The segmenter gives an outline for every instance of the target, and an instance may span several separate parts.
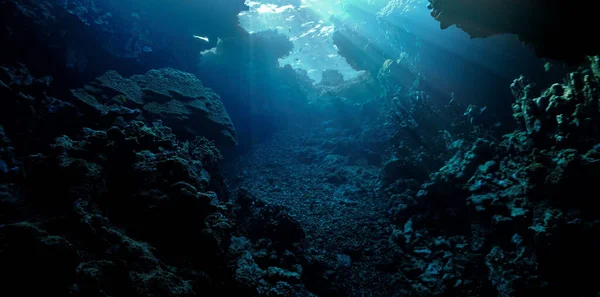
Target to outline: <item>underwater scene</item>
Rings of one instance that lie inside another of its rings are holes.
[[[597,11],[584,1],[553,0],[0,0],[0,296],[125,297],[534,297],[539,296],[600,297],[600,206],[600,123],[600,49]]]

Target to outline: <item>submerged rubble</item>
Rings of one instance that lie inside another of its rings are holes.
[[[514,105],[515,117],[522,127],[504,136],[502,142],[479,139],[471,146],[464,146],[437,172],[417,190],[395,196],[399,203],[392,211],[398,226],[399,248],[410,255],[442,268],[434,279],[425,282],[426,291],[438,295],[450,292],[458,296],[479,295],[517,296],[521,294],[540,295],[556,292],[586,296],[592,296],[598,289],[593,280],[597,274],[580,269],[582,263],[599,263],[600,259],[595,251],[599,244],[593,238],[598,237],[598,214],[592,210],[594,181],[598,178],[598,153],[595,148],[594,115],[597,111],[597,76],[593,74],[597,66],[597,59],[593,57],[591,67],[571,73],[565,83],[554,85],[536,97],[531,84],[524,84],[524,77],[518,78],[512,86],[516,101]],[[463,276],[466,270],[455,270],[457,265],[480,276],[466,281]],[[437,253],[444,253],[448,256],[440,263],[431,256]],[[580,129],[573,129],[578,119],[588,123]],[[559,124],[563,114],[570,121]],[[406,255],[397,258],[406,265]],[[424,258],[421,253],[424,247],[428,250]],[[422,268],[423,277],[427,275],[428,269]]]
[[[519,128],[500,137],[473,121],[475,107],[469,105],[463,113],[460,105],[450,102],[445,108],[456,111],[453,118],[446,112],[451,129],[441,132],[422,124],[431,122],[437,111],[434,101],[415,99],[426,94],[416,88],[409,92],[387,93],[397,98],[390,98],[374,121],[348,126],[347,118],[360,117],[362,108],[345,108],[359,103],[351,96],[335,99],[357,81],[347,81],[344,87],[322,86],[321,100],[322,108],[341,108],[345,111],[338,119],[333,112],[324,113],[319,125],[303,125],[281,133],[236,163],[230,178],[268,201],[285,204],[298,219],[311,245],[322,250],[322,256],[332,269],[330,286],[345,295],[396,296],[505,296],[542,295],[557,292],[592,297],[599,289],[593,280],[598,274],[581,268],[584,262],[595,266],[600,260],[596,254],[599,218],[594,210],[593,187],[599,171],[595,123],[598,97],[598,58],[591,58],[589,66],[571,73],[565,81],[540,92],[523,77],[516,79],[510,87],[515,95],[514,116]],[[375,129],[391,132],[370,136],[368,140],[380,139],[378,155],[388,157],[372,163],[358,161],[368,159],[368,151],[356,150],[369,144],[361,134]],[[399,79],[384,65],[379,80],[384,86]],[[383,118],[394,121],[395,125],[377,126]],[[350,146],[335,146],[346,142],[355,143]],[[355,127],[358,133],[341,127]],[[387,100],[383,92],[378,101]],[[388,142],[400,145],[389,147]]]
[[[356,23],[333,19],[340,24],[333,38],[345,59],[362,74],[347,81],[337,70],[324,70],[322,82],[313,84],[305,71],[279,66],[277,60],[289,54],[294,44],[275,30],[252,34],[237,27],[236,16],[244,7],[243,1],[220,2],[198,1],[191,8],[126,0],[131,6],[110,5],[114,1],[0,0],[0,38],[9,50],[0,63],[0,294],[14,296],[37,295],[119,297],[184,296],[311,297],[418,296],[510,297],[555,295],[595,297],[600,291],[595,267],[600,265],[600,217],[595,207],[596,183],[600,178],[600,59],[587,56],[583,65],[552,85],[536,85],[537,80],[523,75],[503,87],[515,97],[505,103],[515,125],[500,129],[487,116],[498,111],[478,104],[501,96],[474,102],[441,91],[421,63],[433,53],[421,56],[413,32],[390,21],[407,13],[416,1],[369,1],[379,12],[357,14]],[[476,38],[509,32],[534,45],[541,55],[575,62],[598,49],[586,40],[575,40],[571,33],[590,23],[590,11],[573,11],[578,4],[567,4],[559,12],[551,0],[544,11],[531,4],[512,1],[482,3],[457,0],[430,0],[432,13],[444,27],[456,24]],[[181,16],[170,24],[161,24],[162,17]],[[378,27],[354,26],[361,22],[378,22]],[[547,16],[560,20],[544,29]],[[579,15],[566,25],[561,17]],[[381,48],[366,36],[375,36]],[[506,18],[491,18],[501,12]]]

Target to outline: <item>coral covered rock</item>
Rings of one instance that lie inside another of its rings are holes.
[[[514,81],[511,87],[516,101],[513,105],[514,117],[521,126],[521,128],[529,134],[537,146],[546,148],[553,145],[558,145],[564,147],[575,146],[586,150],[599,143],[600,139],[597,135],[600,130],[600,110],[598,109],[600,96],[598,92],[600,85],[600,76],[598,72],[598,57],[589,58],[590,67],[573,72],[568,77],[563,83],[556,83],[542,92],[537,91],[534,85],[522,76]]]
[[[104,113],[108,112],[114,105],[121,105],[129,108],[141,110],[141,115],[149,121],[156,120],[162,120],[166,125],[170,126],[178,136],[189,139],[198,136],[203,136],[215,141],[218,145],[229,145],[236,144],[236,132],[230,119],[218,95],[208,88],[204,87],[201,81],[193,75],[170,68],[165,68],[157,70],[151,70],[143,75],[135,75],[129,78],[124,78],[114,71],[109,71],[83,88],[72,90],[72,94],[78,102]]]
[[[186,140],[179,138],[160,119],[148,124],[135,118],[147,116],[147,111],[135,111],[122,104],[142,109],[149,102],[160,104],[171,101],[211,103],[214,95],[188,74],[158,70],[134,79],[124,79],[113,71],[80,91],[82,101],[73,104],[46,96],[51,79],[35,79],[25,67],[4,68],[0,69],[0,216],[0,272],[2,278],[2,294],[14,296],[49,295],[78,297],[93,296],[97,297],[215,296],[215,292],[237,296],[313,296],[301,282],[315,278],[311,273],[303,274],[306,259],[300,244],[306,234],[299,223],[280,207],[245,204],[245,212],[235,212],[235,204],[229,201],[229,189],[218,167],[221,155],[211,140],[201,137]],[[218,106],[209,105],[202,109],[207,113]],[[238,239],[245,236],[252,237],[242,245]],[[314,275],[323,271],[313,267]],[[247,226],[235,225],[242,222],[250,222]]]

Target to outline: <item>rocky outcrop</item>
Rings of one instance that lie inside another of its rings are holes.
[[[109,113],[113,108],[124,107],[137,111],[147,121],[161,120],[168,126],[172,127],[175,134],[184,139],[192,139],[198,136],[203,136],[214,141],[219,145],[236,145],[236,132],[230,119],[218,95],[211,90],[203,86],[201,81],[191,74],[168,68],[148,71],[145,75],[135,75],[129,78],[124,78],[114,71],[109,71],[81,89],[71,90],[76,103],[84,108],[91,108],[100,113]]]
[[[592,55],[600,53],[600,47],[593,37],[596,33],[596,13],[594,9],[590,9],[587,3],[565,0],[537,1],[501,0],[485,1],[445,0],[429,0],[432,17],[439,21],[442,29],[455,25],[463,30],[473,37],[485,37],[507,33],[517,35],[520,40],[533,46],[539,56],[576,63],[582,62],[586,55]]]
[[[327,69],[322,72],[322,77],[320,83],[321,85],[328,86],[336,86],[340,85],[344,83],[344,78],[342,74],[338,70],[332,69]]]
[[[215,165],[220,156],[210,141],[200,139],[188,142],[178,141],[169,128],[158,123],[148,126],[134,119],[135,115],[124,107],[102,115],[105,119],[101,121],[89,111],[45,95],[50,79],[34,79],[25,68],[15,69],[2,68],[0,89],[2,97],[2,147],[0,155],[4,169],[0,171],[0,236],[3,247],[0,254],[3,264],[0,273],[6,281],[3,289],[21,296],[44,292],[64,296],[190,296],[208,289],[206,281],[211,278],[222,278],[226,270],[214,269],[227,263],[226,253],[232,222],[224,203],[227,199],[227,189]],[[184,262],[177,256],[189,253],[183,250],[194,251]],[[185,236],[174,235],[190,232]]]
[[[392,17],[388,16],[385,7],[380,11],[376,8],[379,6],[375,4],[358,6],[350,4],[347,8],[353,17],[342,20],[335,17],[331,18],[335,25],[335,31],[332,37],[340,55],[344,57],[348,64],[355,70],[363,70],[368,72],[375,77],[384,62],[389,59],[396,59],[402,55],[410,55],[414,60],[420,47],[416,46],[422,42],[412,33],[405,27],[411,23],[407,22],[401,25],[391,22]],[[409,7],[411,3],[404,3],[400,4],[396,3],[396,5],[404,7]],[[367,23],[373,25],[365,26],[358,25],[362,23]]]
[[[324,83],[323,80],[312,88],[316,93],[313,99],[315,101],[321,101],[334,98],[344,98],[353,102],[362,104],[379,96],[382,89],[380,84],[368,73],[364,73],[356,77],[346,80],[339,76],[334,83],[334,79]]]
[[[239,30],[237,16],[239,12],[246,8],[243,0],[235,0],[224,3],[209,1],[188,1],[184,2],[127,0],[123,1],[105,0],[86,1],[78,0],[1,0],[0,5],[0,42],[3,48],[3,54],[0,58],[0,65],[17,61],[24,63],[36,75],[51,75],[56,79],[55,87],[60,88],[84,83],[111,69],[128,76],[137,73],[142,73],[150,69],[168,66],[188,71],[197,65],[200,51],[210,48],[216,44],[218,37],[223,38]],[[193,36],[208,37],[208,42]]]
[[[363,70],[368,72],[375,76],[382,63],[386,58],[386,53],[378,47],[369,47],[369,39],[366,34],[353,29],[350,25],[345,25],[340,21],[333,18],[336,23],[336,29],[333,35],[333,40],[338,49],[338,54],[345,58],[346,62],[354,69],[359,71]]]
[[[216,292],[238,296],[313,296],[299,280],[323,273],[314,267],[306,276],[303,269],[318,266],[318,259],[312,259],[299,248],[305,233],[293,218],[287,215],[284,208],[261,205],[261,209],[254,209],[255,203],[240,198],[244,211],[234,213],[237,203],[230,201],[230,192],[217,166],[221,156],[214,144],[203,136],[183,141],[162,120],[147,124],[137,119],[145,112],[137,112],[122,104],[164,103],[170,100],[203,100],[199,95],[212,96],[209,90],[176,78],[191,77],[179,72],[158,71],[132,79],[123,79],[113,71],[80,92],[87,92],[86,102],[69,102],[47,96],[51,78],[36,79],[24,68],[2,68],[0,72],[0,213],[0,273],[3,279],[0,295],[25,296],[45,294],[64,296],[213,296]],[[259,276],[251,273],[256,266],[261,271],[259,282],[249,281]],[[249,222],[251,230],[238,227],[236,222]],[[110,101],[119,96],[130,98],[111,105]],[[169,77],[173,84],[165,84],[160,75]],[[241,245],[235,243],[244,236],[250,237]]]
[[[600,96],[597,91],[600,87],[600,70],[599,57],[588,58],[589,67],[580,71],[572,72],[563,83],[556,83],[542,92],[536,89],[535,85],[522,76],[515,80],[511,86],[516,101],[513,105],[514,117],[522,129],[532,138],[536,147],[541,148],[548,148],[552,146],[567,147],[576,147],[582,149],[587,149],[599,143],[600,139],[596,136],[600,128],[600,113],[598,109]]]
[[[392,240],[398,244],[397,256],[388,264],[408,272],[415,281],[406,291],[417,290],[427,296],[444,296],[450,293],[457,296],[491,295],[496,296],[546,295],[555,292],[585,296],[596,294],[600,288],[594,280],[596,274],[579,268],[581,264],[596,266],[600,261],[597,251],[600,219],[594,205],[595,181],[599,178],[598,124],[596,120],[598,111],[598,58],[592,58],[588,66],[570,74],[564,83],[558,83],[539,93],[523,76],[511,85],[515,97],[514,116],[520,127],[500,140],[479,138],[472,142],[458,142],[456,153],[420,187],[386,189],[396,202],[389,211],[398,225],[392,233]]]
[[[401,57],[395,60],[389,59],[384,61],[382,66],[378,72],[377,77],[381,85],[386,87],[389,91],[393,92],[395,88],[401,88],[405,90],[408,90],[415,86],[418,82],[419,74],[413,65],[404,57]]]

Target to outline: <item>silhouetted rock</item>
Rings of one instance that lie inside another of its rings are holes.
[[[225,2],[203,1],[187,1],[183,2],[126,0],[118,2],[107,0],[84,1],[80,0],[1,0],[0,5],[0,42],[3,46],[0,64],[23,62],[36,76],[52,75],[58,83],[55,87],[61,88],[78,86],[109,70],[115,70],[124,75],[142,73],[150,69],[170,66],[179,69],[189,71],[197,64],[200,51],[214,47],[219,37],[224,38],[241,30],[237,17],[238,13],[247,8],[242,0],[230,0]],[[196,38],[195,35],[207,37],[208,41]]]
[[[140,297],[213,295],[217,292],[239,296],[312,296],[301,283],[303,255],[297,244],[305,235],[300,225],[280,208],[270,208],[264,211],[243,213],[236,219],[229,197],[229,190],[217,165],[222,157],[213,142],[201,137],[183,141],[159,120],[147,124],[135,118],[144,115],[120,104],[125,103],[140,107],[150,102],[158,104],[170,101],[217,103],[213,93],[203,88],[193,76],[172,70],[158,70],[131,80],[112,72],[79,92],[83,100],[74,105],[46,95],[51,79],[34,79],[24,67],[0,69],[0,229],[2,294],[12,296],[49,295],[82,297],[131,296]],[[230,253],[231,241],[248,231],[235,225],[235,221],[247,219],[259,222],[253,230],[252,246],[238,246],[237,253]],[[264,275],[260,283],[251,283],[241,276],[245,268],[240,268],[249,253],[254,254]],[[221,105],[204,106],[207,113]],[[262,257],[263,249],[272,251],[268,258]],[[131,99],[118,101],[119,92]]]
[[[171,127],[177,136],[187,139],[192,139],[197,136],[203,136],[215,141],[219,145],[236,145],[236,132],[230,119],[218,95],[208,88],[204,87],[201,81],[193,75],[170,68],[164,68],[157,70],[151,70],[143,75],[135,75],[129,78],[124,78],[114,71],[109,71],[81,89],[76,89],[71,92],[78,101],[102,113],[107,113],[116,106],[123,106],[133,109],[140,109],[142,117],[149,121],[161,120],[167,125]]]
[[[485,37],[506,33],[515,34],[524,42],[531,45],[540,56],[569,62],[578,63],[584,60],[585,56],[599,54],[600,46],[593,37],[597,32],[596,10],[590,8],[588,3],[567,0],[533,1],[510,0],[478,1],[450,0],[429,0],[432,17],[439,21],[442,29],[455,25],[465,31],[472,37]]]

